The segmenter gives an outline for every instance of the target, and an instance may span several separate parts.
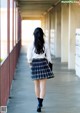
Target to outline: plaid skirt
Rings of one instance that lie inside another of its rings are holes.
[[[45,79],[45,78],[49,79],[54,77],[53,73],[50,68],[48,64],[47,59],[43,58],[39,58],[41,59],[33,59],[32,61],[32,65],[31,69],[32,73],[32,76],[31,76],[33,80],[41,79]]]

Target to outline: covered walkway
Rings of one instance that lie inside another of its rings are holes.
[[[0,113],[1,113],[1,111],[8,107],[8,113],[35,113],[36,111],[36,105],[37,105],[35,96],[34,91],[34,86],[32,81],[30,77],[30,70],[27,63],[26,54],[26,48],[22,46],[22,21],[25,20],[37,20],[41,21],[41,27],[43,28],[46,38],[45,38],[49,43],[51,53],[54,57],[53,61],[54,65],[53,71],[54,69],[55,78],[48,81],[47,84],[47,94],[44,101],[44,106],[42,112],[47,113],[80,113],[80,78],[78,78],[78,76],[80,77],[80,0],[1,0],[0,17],[1,24],[0,27],[0,81]],[[26,38],[28,38],[27,31],[26,34]],[[25,44],[28,45],[28,43]],[[4,58],[3,56],[4,53]]]
[[[54,69],[55,78],[47,81],[47,93],[44,102],[44,106],[42,110],[42,113],[80,113],[80,80],[76,75],[75,77],[75,73],[72,69],[72,71],[70,71],[67,69],[67,65],[66,63],[62,63],[61,65],[60,59],[53,59],[54,66],[53,71]],[[10,96],[8,103],[8,112],[6,113],[36,113],[36,109],[37,103],[36,98],[34,92],[34,87],[33,82],[30,77],[30,70],[27,63],[26,54],[26,48],[24,47],[22,47],[20,55],[16,69],[14,79],[12,83],[11,91]]]

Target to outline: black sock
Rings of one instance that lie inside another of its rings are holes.
[[[41,98],[37,98],[38,100],[38,106],[40,107],[44,106],[42,105],[43,99]]]

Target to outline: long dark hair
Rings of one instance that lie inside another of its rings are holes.
[[[34,31],[33,35],[34,33],[34,41],[35,53],[40,54],[40,53],[44,53],[44,43],[45,43],[44,39],[44,35],[43,30],[39,27],[37,27]]]

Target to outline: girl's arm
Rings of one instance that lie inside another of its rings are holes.
[[[32,62],[32,45],[31,43],[28,47],[27,52],[27,60],[30,65]]]
[[[45,47],[46,45],[46,55],[48,62],[51,62],[52,63],[51,57],[50,48],[48,43],[46,43]]]

